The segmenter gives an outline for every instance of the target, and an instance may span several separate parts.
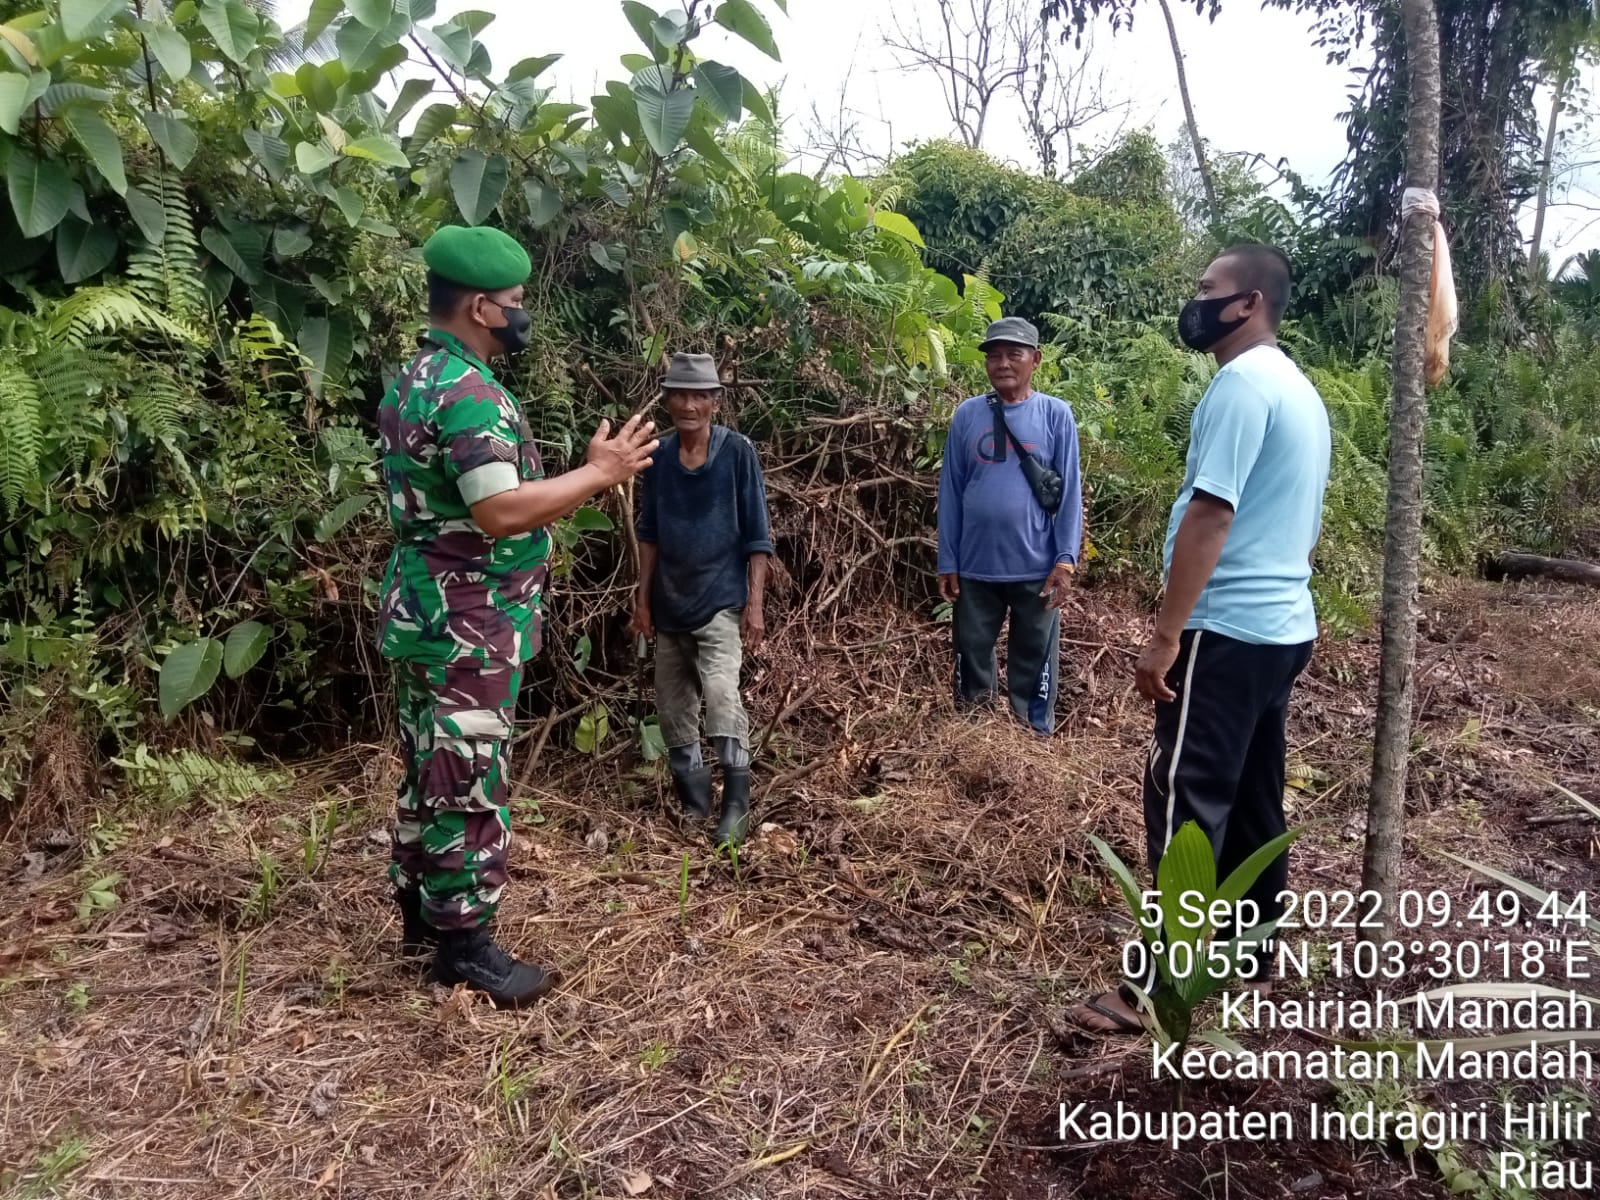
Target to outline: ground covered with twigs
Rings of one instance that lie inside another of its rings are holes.
[[[1078,1147],[1059,1143],[1056,1112],[1063,1099],[1149,1096],[1147,1052],[1068,1031],[1064,1006],[1111,977],[1127,918],[1087,839],[1095,832],[1135,860],[1141,841],[1137,783],[1149,722],[1128,681],[1144,619],[1131,601],[1106,586],[1082,591],[1065,628],[1063,730],[1045,746],[1005,720],[955,715],[945,699],[946,630],[887,606],[840,611],[779,637],[753,668],[760,833],[737,862],[717,858],[669,815],[662,775],[627,752],[583,758],[536,734],[520,745],[519,837],[514,880],[501,921],[505,941],[563,969],[564,987],[534,1012],[506,1015],[425,984],[396,958],[398,934],[381,882],[396,761],[385,744],[354,745],[312,762],[179,779],[156,773],[109,805],[65,805],[57,823],[17,823],[0,852],[9,899],[0,912],[0,1191],[83,1197],[901,1197],[1247,1197],[1447,1194],[1432,1161],[1385,1146]],[[1468,893],[1474,885],[1440,850],[1488,861],[1552,887],[1599,890],[1594,829],[1558,788],[1600,800],[1600,610],[1591,593],[1461,585],[1426,604],[1407,883]],[[1303,886],[1354,887],[1358,878],[1375,647],[1362,640],[1325,645],[1298,695],[1291,740],[1293,822],[1315,822],[1294,865]],[[1191,1105],[1286,1103],[1282,1094],[1234,1087],[1191,1094]]]

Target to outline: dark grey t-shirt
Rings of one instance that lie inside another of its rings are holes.
[[[746,438],[721,425],[712,428],[706,463],[691,471],[682,466],[676,432],[663,439],[651,466],[644,473],[636,528],[641,542],[657,545],[658,559],[652,586],[652,615],[656,628],[666,633],[687,633],[701,628],[722,610],[744,607],[748,599],[747,560],[751,554],[772,553],[764,485],[754,445]]]

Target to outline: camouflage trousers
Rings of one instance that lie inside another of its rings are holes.
[[[509,750],[522,669],[511,664],[430,666],[400,661],[396,674],[396,693],[405,775],[399,789],[389,879],[399,888],[420,888],[425,918],[438,929],[473,929],[493,917],[505,885],[511,840],[509,804]]]

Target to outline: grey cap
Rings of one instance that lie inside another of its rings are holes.
[[[723,386],[713,356],[705,354],[678,353],[673,355],[668,370],[662,380],[661,386],[663,391],[676,390],[720,390]]]
[[[1020,345],[1038,350],[1040,344],[1038,331],[1034,325],[1021,317],[1005,317],[989,325],[984,340],[977,348],[981,351],[987,351],[991,345],[998,343],[1007,343]]]

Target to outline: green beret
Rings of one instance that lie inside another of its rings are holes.
[[[423,246],[423,256],[427,267],[436,274],[463,287],[492,291],[515,287],[524,283],[532,273],[532,265],[528,253],[517,241],[501,230],[489,227],[442,226]]]

